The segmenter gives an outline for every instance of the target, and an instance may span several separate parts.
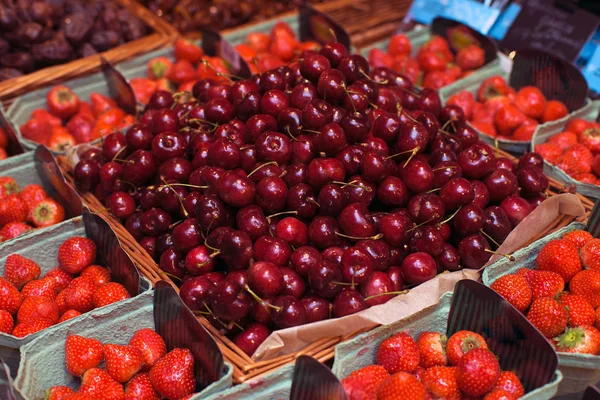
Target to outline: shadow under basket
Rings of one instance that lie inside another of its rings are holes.
[[[333,358],[336,345],[349,340],[360,334],[372,330],[375,326],[366,327],[343,336],[335,336],[319,339],[299,351],[262,361],[254,361],[228,338],[203,317],[199,316],[200,321],[215,338],[225,358],[233,367],[233,383],[240,383],[250,380],[286,365],[292,363],[301,355],[308,355],[323,363]],[[132,237],[119,220],[106,211],[105,207],[91,192],[81,193],[82,200],[92,211],[102,215],[105,220],[109,223],[119,238],[123,247],[136,264],[140,272],[154,284],[161,280],[167,281],[178,291],[177,287],[169,277],[161,271],[156,263],[140,244]],[[567,215],[561,215],[531,240],[526,245],[573,222],[576,217]],[[71,165],[66,157],[58,156],[58,161],[68,182],[74,185]],[[547,196],[554,196],[564,193],[562,184],[549,177],[550,185]],[[582,203],[588,217],[593,207],[593,202],[582,195],[577,195]],[[514,161],[514,157],[503,151],[498,149],[498,156],[509,158]]]

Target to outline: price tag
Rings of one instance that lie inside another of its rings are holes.
[[[501,43],[501,47],[510,51],[528,48],[546,51],[569,61],[575,61],[585,44],[594,33],[599,24],[600,19],[594,15],[571,4],[546,0],[529,0],[523,4],[523,8],[514,21]]]
[[[2,105],[0,103],[0,129],[4,130],[8,138],[8,155],[16,155],[24,153],[24,150],[19,141],[14,128],[12,124],[4,112]]]
[[[137,100],[134,92],[128,80],[107,60],[103,57],[101,57],[101,68],[107,82],[110,95],[125,112],[134,116],[137,116]]]
[[[299,13],[300,39],[304,41],[311,39],[323,44],[333,43],[336,42],[340,43],[349,49],[351,44],[350,37],[344,28],[323,13],[306,4],[299,7]]]
[[[237,77],[246,78],[251,76],[250,68],[237,51],[234,46],[221,36],[219,32],[210,28],[204,28],[201,30],[202,34],[202,45],[204,53],[210,56],[217,56],[223,59],[230,68],[230,72]]]
[[[585,66],[582,70],[584,76],[588,83],[590,89],[596,92],[600,92],[600,47],[596,46],[594,51],[591,57]]]
[[[522,8],[519,4],[515,3],[510,3],[502,13],[501,13],[489,32],[489,36],[497,40],[502,40],[505,36],[509,29],[512,25],[519,14]]]
[[[436,17],[443,17],[455,20],[470,26],[483,34],[487,34],[494,24],[500,14],[500,9],[487,6],[483,3],[472,0],[415,0],[412,5],[408,14],[416,21],[429,26]]]

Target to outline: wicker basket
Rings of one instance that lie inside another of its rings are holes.
[[[233,378],[235,383],[240,383],[257,377],[287,364],[293,363],[295,359],[301,355],[308,355],[322,362],[330,360],[334,357],[334,349],[337,344],[351,339],[360,334],[375,328],[375,326],[368,327],[344,336],[338,336],[319,339],[303,349],[297,352],[263,361],[254,361],[225,336],[223,335],[203,317],[198,317],[203,325],[213,334],[227,361],[231,363],[234,369]],[[108,213],[105,207],[92,193],[87,192],[82,194],[83,201],[91,210],[102,215],[111,226],[121,241],[123,247],[134,261],[143,275],[154,283],[160,280],[165,280],[176,286],[169,277],[160,270],[152,258],[115,217]],[[526,246],[538,239],[566,226],[575,220],[574,216],[564,215],[556,219],[539,234],[528,242]],[[58,161],[67,180],[73,185],[72,166],[66,157],[59,156]],[[547,195],[552,196],[564,193],[566,189],[563,184],[549,177],[550,185]],[[592,201],[582,195],[576,194],[581,201],[586,211],[586,216],[589,216],[594,205]],[[498,148],[498,156],[516,160],[516,158]]]
[[[82,75],[98,70],[101,64],[101,56],[113,63],[117,63],[134,55],[141,54],[166,45],[173,42],[177,34],[176,30],[135,1],[131,0],[115,0],[142,20],[153,32],[145,37],[132,41],[97,55],[79,59],[64,64],[46,68],[15,78],[0,82],[0,101],[7,106],[14,97],[36,88]]]

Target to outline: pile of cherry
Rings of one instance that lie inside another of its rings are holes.
[[[100,150],[92,148],[83,153],[73,172],[79,189],[93,192],[156,260],[164,273],[181,283],[181,297],[194,312],[206,315],[219,329],[235,337],[235,342],[250,355],[271,331],[352,314],[387,301],[405,288],[426,282],[441,272],[481,268],[512,229],[544,199],[548,181],[542,171],[542,157],[529,152],[516,164],[506,158],[497,158],[495,150],[478,139],[476,132],[466,124],[462,110],[456,106],[442,106],[437,93],[430,89],[417,90],[407,78],[385,67],[371,68],[361,55],[350,55],[339,43],[322,47],[319,52],[305,51],[299,61],[229,85],[205,79],[195,82],[192,92],[173,95],[160,90],[153,95],[139,123],[126,132],[107,135]]]

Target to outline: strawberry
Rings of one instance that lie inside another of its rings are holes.
[[[123,300],[130,298],[129,294],[124,286],[118,283],[114,282],[110,282],[101,286],[96,289],[93,295],[93,299],[94,307],[98,308]]]
[[[580,254],[581,260],[583,264],[587,269],[598,270],[600,271],[600,239],[595,238],[588,241],[580,250]]]
[[[19,289],[23,287],[27,282],[39,278],[41,271],[40,266],[32,260],[17,254],[11,254],[6,258],[4,275],[6,279],[15,285]]]
[[[64,397],[61,398],[61,400],[96,400],[96,399],[85,393],[72,393],[74,394],[69,394]]]
[[[196,384],[194,373],[194,357],[189,349],[175,348],[160,359],[153,365],[149,373],[149,377],[153,387],[162,396],[171,399],[177,399],[189,395],[194,391]]]
[[[594,238],[589,232],[582,230],[577,230],[570,232],[564,236],[563,235],[563,240],[569,241],[573,243],[579,250],[590,240]]]
[[[584,183],[588,183],[596,185],[598,185],[600,181],[598,179],[593,173],[580,173],[578,174],[570,174],[571,177],[577,181]]]
[[[139,372],[143,365],[144,361],[144,357],[140,350],[135,347],[127,345],[126,346],[113,344],[108,344],[104,346],[104,354],[106,362],[106,371],[116,380],[123,383],[128,382],[133,376]]]
[[[552,143],[556,144],[560,147],[561,151],[565,151],[578,143],[578,138],[576,133],[569,131],[565,131],[557,134],[548,139],[547,143]]]
[[[68,311],[68,308],[66,304],[65,297],[66,299],[67,290],[65,289],[58,293],[55,299],[55,303],[56,303],[59,310],[59,314],[61,315]]]
[[[73,389],[67,386],[54,386],[47,390],[46,391],[45,396],[45,400],[61,400],[67,395],[74,393]]]
[[[82,376],[86,371],[99,365],[104,359],[103,345],[100,341],[92,338],[87,338],[76,335],[69,335],[65,342],[65,366],[68,373],[74,376]]]
[[[59,317],[59,313],[57,305],[53,301],[52,299],[44,297],[26,297],[23,301],[17,315],[17,321],[20,323],[36,319],[46,319],[55,324],[58,322]]]
[[[555,297],[564,290],[564,281],[561,275],[555,272],[524,269],[525,273],[524,275],[532,291],[532,300],[542,297]]]
[[[55,299],[57,292],[56,287],[57,285],[54,279],[44,277],[43,279],[34,280],[29,282],[22,288],[21,293],[24,297],[45,297]]]
[[[579,142],[583,145],[590,149],[592,153],[596,153],[600,152],[600,130],[594,126],[579,132],[578,137]]]
[[[21,222],[11,222],[3,226],[0,230],[0,242],[8,241],[17,237],[25,233],[33,230],[33,228],[25,223]]]
[[[124,390],[121,384],[115,380],[104,370],[97,368],[91,368],[84,373],[79,391],[81,393],[87,394],[96,399],[109,400],[124,400],[125,396]]]
[[[406,372],[399,372],[383,380],[377,391],[377,400],[421,400],[426,399],[426,390],[424,385],[418,381],[416,377]]]
[[[28,335],[36,333],[53,325],[51,321],[44,319],[34,319],[17,324],[14,329],[12,333],[13,336],[20,338],[24,337]]]
[[[142,373],[135,376],[126,386],[125,392],[125,396],[126,400],[160,400],[160,396],[157,393],[152,386],[148,373]]]
[[[376,365],[369,365],[353,372],[341,382],[345,390],[349,400],[358,400],[362,399],[367,400],[376,400],[377,390],[379,386],[390,374],[382,366]]]
[[[519,311],[524,312],[529,306],[532,300],[532,290],[527,281],[526,278],[520,275],[510,274],[501,277],[492,283],[490,287],[503,297]]]
[[[30,119],[24,124],[20,126],[20,130],[23,137],[30,140],[34,141],[40,144],[46,144],[48,139],[52,132],[53,126],[49,121],[37,119]]]
[[[78,277],[73,280],[65,290],[65,304],[68,309],[73,309],[83,313],[90,311],[94,308],[94,303],[93,299],[96,288],[93,282],[86,278]]]
[[[461,397],[456,378],[457,367],[439,366],[435,366],[425,370],[422,375],[422,382],[430,393],[436,398],[453,399],[460,399]]]
[[[581,295],[595,308],[600,307],[600,271],[590,270],[584,270],[575,275],[570,283],[570,290],[572,294]]]
[[[581,144],[577,144],[567,149],[563,154],[563,158],[562,162],[559,166],[562,170],[569,174],[578,174],[591,172],[591,167],[593,159],[593,154],[588,148]]]
[[[401,371],[414,372],[419,365],[420,359],[419,350],[415,341],[405,332],[400,332],[384,340],[380,345],[377,352],[376,357],[377,364],[381,365],[391,374]]]
[[[500,389],[513,394],[519,397],[523,396],[525,392],[522,384],[520,380],[514,372],[508,371],[502,371],[494,389]]]
[[[450,365],[457,365],[460,359],[468,352],[476,348],[481,348],[488,349],[487,343],[483,337],[477,333],[465,330],[461,330],[454,334],[448,339],[446,349],[448,358]]]
[[[76,317],[80,315],[81,315],[81,313],[75,310],[68,310],[62,314],[58,322],[60,323]]]
[[[456,377],[459,388],[465,395],[474,397],[486,395],[496,384],[500,376],[500,367],[498,361],[493,353],[487,349],[482,348],[478,348],[470,351],[461,358],[457,366]]]
[[[101,286],[109,282],[111,278],[111,272],[106,268],[102,267],[98,265],[90,265],[82,270],[80,276],[85,277],[89,279],[94,282],[96,286]]]
[[[598,329],[600,329],[600,307],[596,309],[595,314],[595,322],[594,326]]]
[[[12,177],[6,176],[0,176],[0,199],[4,198],[10,195],[19,193],[20,188],[17,182]]]
[[[581,261],[579,257],[579,253],[577,248],[572,242],[563,240],[553,240],[546,244],[539,253],[536,260],[536,267],[538,270],[555,272],[560,274],[565,282],[569,282],[582,268]]]
[[[592,327],[579,327],[575,328],[569,328],[562,334],[555,339],[555,347],[558,352],[575,353],[588,354],[597,355],[600,351],[600,331]]]
[[[595,310],[582,295],[564,294],[559,297],[559,302],[566,307],[568,315],[568,326],[572,327],[585,326],[593,326],[595,322]]]
[[[484,400],[518,400],[519,396],[514,395],[514,394],[501,389],[494,389],[486,395],[483,399]]]
[[[14,285],[5,279],[0,277],[0,310],[5,310],[14,316],[16,314],[23,300],[23,296]]]
[[[446,347],[447,337],[438,332],[422,332],[419,336],[416,342],[420,355],[420,363],[421,367],[426,368],[437,366],[444,366],[448,364],[448,359],[446,353]]]
[[[0,199],[0,225],[4,226],[5,225],[11,222],[24,222],[26,221],[29,210],[26,204],[22,201],[18,195],[12,194]]]
[[[552,338],[563,332],[567,325],[568,319],[567,309],[564,306],[554,299],[549,297],[544,297],[534,300],[527,315],[527,317],[533,326],[534,325],[546,338]]]
[[[59,247],[57,256],[60,267],[72,274],[80,273],[84,268],[94,263],[96,256],[96,245],[92,240],[84,237],[73,237],[64,241]]]
[[[558,144],[549,142],[547,143],[539,144],[535,146],[535,152],[539,153],[543,158],[546,161],[551,164],[556,165],[562,161],[562,157],[563,151]]]
[[[18,193],[21,198],[27,205],[30,211],[28,216],[28,220],[31,221],[32,211],[37,203],[49,197],[47,193],[43,187],[39,185],[35,184],[28,184]]]
[[[60,292],[65,289],[73,279],[74,277],[70,274],[59,267],[55,267],[44,275],[44,278],[48,278],[54,280],[56,284],[55,289]]]
[[[4,310],[0,310],[0,332],[10,334],[12,331],[14,327],[14,320],[12,316],[8,311]]]
[[[45,227],[57,224],[58,223],[64,221],[65,215],[65,211],[62,205],[53,199],[47,198],[35,204],[31,213],[31,220],[35,227]]]
[[[144,357],[146,367],[151,367],[161,358],[166,354],[166,344],[160,335],[153,330],[148,328],[144,328],[135,332],[128,344],[137,348],[141,351]]]

